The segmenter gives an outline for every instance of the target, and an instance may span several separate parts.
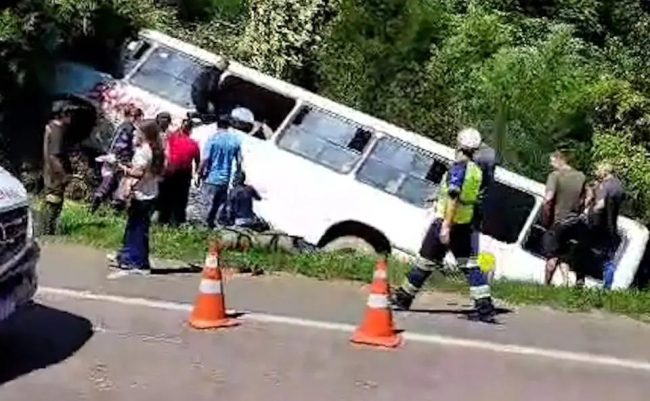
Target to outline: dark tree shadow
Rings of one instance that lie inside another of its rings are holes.
[[[0,330],[0,385],[37,370],[62,362],[76,353],[93,335],[93,331],[91,322],[82,317],[41,305],[31,305],[20,311],[5,324]]]
[[[420,314],[445,315],[462,315],[469,316],[476,312],[475,310],[470,308],[466,309],[460,309],[454,308],[456,309],[410,309],[407,311],[397,311],[400,312],[408,312]],[[512,314],[513,310],[505,308],[495,308],[496,315]]]
[[[203,272],[203,268],[195,265],[189,264],[191,265],[185,266],[172,267],[158,268],[151,268],[151,275],[164,275],[187,274],[195,274]]]

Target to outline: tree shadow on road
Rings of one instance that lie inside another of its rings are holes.
[[[476,312],[473,308],[463,309],[454,308],[452,309],[410,309],[407,311],[397,311],[400,312],[407,312],[419,314],[446,315],[463,315],[468,316]],[[496,315],[512,314],[513,310],[505,308],[495,308]]]
[[[0,385],[37,370],[62,362],[76,353],[93,335],[93,331],[91,322],[82,317],[40,305],[32,305],[17,313],[0,331]]]

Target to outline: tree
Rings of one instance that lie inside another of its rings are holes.
[[[321,43],[323,30],[331,17],[334,4],[334,0],[251,0],[250,5],[250,14],[239,49],[239,54],[252,66],[279,78],[290,79],[305,86],[313,86],[306,80],[299,77],[307,75],[304,70],[312,66],[314,56]]]

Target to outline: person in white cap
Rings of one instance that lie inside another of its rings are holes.
[[[241,132],[248,133],[252,130],[255,120],[253,113],[249,109],[238,107],[231,111],[230,116],[221,122],[219,129],[207,144],[204,158],[199,169],[199,177],[203,181],[206,195],[211,201],[206,223],[209,228],[213,229],[219,208],[227,201],[228,190],[233,174],[241,170],[242,157],[241,150],[241,140],[239,135]]]
[[[480,201],[483,177],[482,169],[473,161],[474,157],[482,142],[481,134],[473,128],[461,130],[457,137],[456,159],[442,180],[436,205],[435,218],[423,241],[419,256],[403,283],[392,295],[391,302],[396,309],[408,310],[417,294],[435,269],[441,268],[444,258],[448,251],[452,252],[458,262],[459,267],[466,273],[470,288],[470,295],[475,303],[475,312],[470,318],[492,323],[495,315],[490,293],[490,288],[486,277],[477,264],[477,249],[473,246],[474,218],[475,209]]]

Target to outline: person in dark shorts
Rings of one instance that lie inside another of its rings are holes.
[[[464,129],[458,135],[457,157],[442,181],[436,205],[436,217],[423,240],[420,252],[420,256],[409,272],[404,282],[391,296],[391,304],[397,309],[408,310],[417,294],[435,269],[441,268],[443,260],[449,250],[456,257],[459,266],[466,274],[470,288],[470,297],[474,300],[476,313],[471,315],[471,318],[491,323],[495,321],[495,312],[486,275],[479,269],[476,253],[472,243],[474,228],[474,214],[475,208],[480,199],[483,174],[479,166],[473,162],[473,157],[481,144],[481,134],[474,129]]]
[[[584,174],[570,166],[567,156],[562,151],[556,151],[550,157],[550,163],[553,169],[547,178],[544,206],[544,225],[548,228],[543,239],[543,245],[545,256],[547,260],[546,266],[545,283],[550,284],[557,269],[562,264],[567,264],[560,258],[568,253],[569,239],[572,229],[579,223],[579,215],[582,203],[583,194],[586,178]]]
[[[65,189],[70,180],[72,169],[70,154],[72,142],[67,135],[72,121],[73,109],[64,102],[55,102],[49,122],[46,124],[43,145],[43,176],[45,188],[45,205],[43,235],[55,235],[57,223],[63,207]]]

